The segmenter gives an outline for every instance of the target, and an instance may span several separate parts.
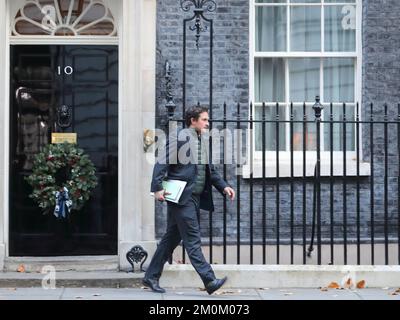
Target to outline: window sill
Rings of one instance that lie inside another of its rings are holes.
[[[287,177],[291,177],[291,166],[290,161],[279,161],[279,177],[285,178]],[[346,163],[346,176],[352,177],[357,176],[357,160],[348,160]],[[265,178],[276,178],[276,161],[272,162],[266,162]],[[262,161],[256,160],[253,163],[253,178],[263,178]],[[334,161],[332,176],[343,177],[344,173],[343,166],[343,161]],[[370,163],[366,162],[359,162],[359,175],[364,177],[369,176],[371,172]],[[321,160],[321,176],[326,177],[331,176],[330,160],[325,160]],[[293,177],[303,177],[303,161],[296,161],[293,165]],[[310,177],[314,176],[315,166],[315,162],[306,162],[305,171],[305,177]],[[242,172],[240,172],[244,179],[250,179],[250,165],[247,164],[242,167]]]

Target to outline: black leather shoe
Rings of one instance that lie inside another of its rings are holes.
[[[216,279],[212,281],[206,285],[206,290],[210,295],[223,286],[227,279],[226,275],[224,278],[220,279]]]
[[[165,293],[166,291],[166,290],[160,287],[159,284],[158,280],[152,279],[143,278],[142,282],[145,286],[150,288],[153,292],[161,293]]]

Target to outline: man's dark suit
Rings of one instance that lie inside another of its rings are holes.
[[[198,158],[193,153],[196,148],[188,150],[186,154],[190,160],[189,163],[183,163],[177,156],[184,145],[194,141],[188,137],[193,137],[193,129],[188,129],[184,129],[178,133],[179,137],[183,136],[188,138],[183,141],[181,141],[175,137],[170,137],[164,156],[159,157],[154,167],[151,191],[156,192],[162,190],[162,181],[166,178],[186,181],[187,184],[182,194],[178,204],[167,202],[168,208],[168,223],[166,232],[159,244],[146,273],[145,277],[151,279],[159,279],[165,263],[176,247],[182,239],[192,264],[200,276],[205,285],[215,279],[214,273],[210,265],[206,261],[202,253],[201,248],[200,229],[198,219],[199,209],[210,210],[214,210],[212,195],[212,184],[221,194],[228,185],[219,175],[212,164],[206,164],[206,178],[204,190],[201,195],[193,195],[192,193],[197,177],[197,162],[193,160]],[[203,140],[202,143],[208,143]],[[208,152],[207,157],[209,161]]]

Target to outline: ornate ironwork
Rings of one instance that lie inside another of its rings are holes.
[[[172,73],[173,73],[170,62],[166,61],[165,65],[165,69],[166,89],[166,99],[167,101],[165,106],[167,109],[169,118],[172,118],[174,114],[175,108],[176,110],[176,105],[174,101],[174,97],[172,85]]]
[[[312,108],[313,108],[315,112],[315,116],[317,120],[320,120],[321,118],[321,114],[324,107],[323,106],[320,102],[320,97],[318,96],[316,96],[316,101]]]
[[[204,10],[204,6],[206,11],[210,12],[214,12],[215,11],[217,6],[215,1],[213,0],[181,0],[181,7],[183,11],[188,12],[193,5],[195,9],[200,9]]]
[[[215,0],[181,0],[181,6],[182,10],[186,12],[190,11],[191,7],[194,7],[194,17],[191,19],[195,19],[194,25],[190,26],[188,30],[196,31],[196,48],[199,49],[199,43],[200,37],[202,32],[209,30],[207,26],[203,25],[202,20],[208,20],[203,16],[204,11],[211,12],[216,11],[217,6]]]
[[[196,15],[195,23],[193,26],[189,26],[189,30],[194,31],[196,31],[196,36],[195,34],[196,40],[196,48],[199,49],[199,44],[201,33],[202,32],[204,32],[208,30],[207,26],[203,26],[201,20],[200,15]]]
[[[141,261],[140,267],[140,271],[144,271],[143,269],[143,265],[146,260],[147,260],[148,254],[140,245],[133,246],[131,250],[127,252],[126,257],[128,261],[131,265],[132,267],[132,271],[130,272],[134,272],[134,263],[140,263]]]
[[[57,124],[59,128],[65,129],[70,127],[72,123],[72,111],[70,106],[63,105],[57,108]]]

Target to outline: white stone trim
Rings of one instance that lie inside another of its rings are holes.
[[[61,45],[65,44],[72,45],[119,45],[119,39],[117,38],[104,37],[98,36],[99,37],[81,36],[72,37],[64,36],[59,36],[55,37],[51,36],[26,36],[22,37],[10,37],[10,44],[13,45],[23,44],[25,45],[29,44],[34,45],[46,44]]]
[[[152,167],[146,159],[152,155],[145,155],[142,147],[143,132],[145,128],[153,129],[155,124],[155,96],[156,12],[156,0],[143,0],[139,1],[123,0],[122,36],[121,47],[122,56],[119,64],[125,68],[121,70],[125,75],[124,80],[121,84],[120,109],[119,117],[120,121],[120,139],[119,144],[120,156],[119,205],[120,210],[119,219],[119,249],[120,269],[127,268],[126,253],[132,246],[140,244],[150,253],[155,247],[154,216],[155,218],[154,201],[150,194],[150,184]]]
[[[387,266],[360,266],[302,265],[212,265],[217,277],[229,276],[224,288],[316,288],[326,287],[332,282],[336,282],[342,287],[350,277],[354,285],[359,281],[364,280],[368,288],[381,288],[386,287],[395,288],[400,286],[400,266],[395,265]],[[191,265],[179,264],[167,265],[160,280],[161,287],[174,287],[178,282],[180,287],[202,287],[203,285],[198,275]]]
[[[152,153],[144,154],[142,143],[143,135],[143,129],[154,129],[155,123],[155,112],[156,40],[156,0],[106,0],[109,4],[114,17],[118,21],[119,35],[118,42],[93,37],[90,43],[82,37],[62,39],[66,37],[41,37],[22,37],[12,40],[13,44],[119,44],[119,149],[118,246],[119,262],[120,268],[127,268],[126,253],[133,245],[141,244],[149,253],[149,259],[156,246],[154,225],[155,221],[154,200],[149,194],[152,170]],[[8,256],[8,221],[9,207],[8,203],[9,133],[9,47],[10,43],[9,16],[13,17],[16,5],[22,2],[19,0],[0,1],[0,98],[1,102],[0,113],[0,153],[0,271],[4,262],[4,258]]]
[[[9,166],[9,87],[9,47],[8,38],[9,30],[8,1],[1,1],[0,4],[0,102],[0,128],[2,129],[0,132],[0,150],[1,154],[0,159],[0,271],[2,268],[4,259],[8,254],[8,222],[9,188],[8,184],[9,178],[9,174],[8,170]]]
[[[290,160],[279,161],[279,178],[286,178],[291,177],[291,165]],[[265,178],[276,178],[276,160],[274,159],[265,163]],[[347,159],[346,166],[346,176],[348,177],[357,176],[357,160]],[[330,159],[328,159],[321,161],[320,170],[320,177],[329,177],[331,173]],[[343,169],[343,160],[336,161],[334,160],[332,176],[339,177],[343,177],[344,170]],[[370,176],[371,170],[370,163],[360,161],[359,166],[359,173],[360,177]],[[262,161],[256,160],[253,163],[253,178],[263,178],[262,165]],[[305,169],[305,177],[313,177],[314,175],[316,160],[312,161],[307,158]],[[293,161],[293,177],[303,177],[303,161]],[[250,164],[243,166],[243,178],[247,179],[250,178],[251,168]]]

